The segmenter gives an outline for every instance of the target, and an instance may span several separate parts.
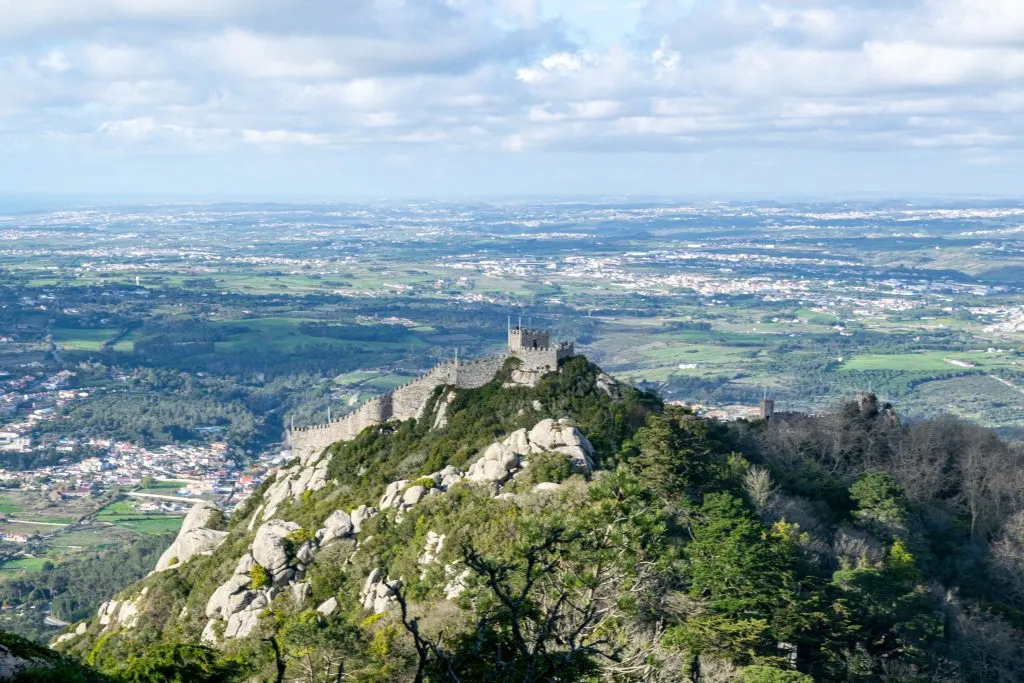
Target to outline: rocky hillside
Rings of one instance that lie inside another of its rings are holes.
[[[1016,633],[1012,604],[997,615],[978,595],[962,601],[935,551],[937,510],[913,503],[876,455],[878,439],[900,440],[906,429],[872,402],[856,403],[828,433],[815,432],[813,418],[727,425],[703,420],[611,379],[583,358],[573,358],[532,386],[515,384],[513,360],[487,385],[469,390],[440,385],[426,400],[418,419],[372,426],[354,438],[305,455],[278,473],[229,519],[213,506],[196,507],[151,574],[56,639],[55,646],[113,675],[127,663],[176,647],[174,661],[204,658],[205,680],[513,681],[630,680],[664,681],[977,680],[976,660],[960,656],[950,643],[1011,642]],[[825,471],[827,445],[840,434],[855,465]],[[986,651],[987,674],[1012,669],[1019,646],[1003,658]],[[944,528],[953,546],[970,544],[961,532]]]
[[[0,632],[0,682],[7,681],[25,683],[106,683],[107,679],[98,673],[52,650],[42,647],[10,633]]]

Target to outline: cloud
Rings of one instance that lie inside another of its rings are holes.
[[[303,145],[316,146],[329,144],[331,140],[325,135],[315,134],[306,132],[283,130],[274,130],[264,131],[247,129],[242,132],[243,141],[250,144],[263,145]]]
[[[587,2],[552,4],[555,0],[88,0],[0,0],[0,143],[70,136],[84,144],[134,146],[139,154],[186,150],[357,150],[371,155],[432,147],[446,154],[517,154],[569,150],[598,154],[638,151],[677,153],[719,149],[974,150],[976,159],[997,158],[987,150],[1020,148],[1024,110],[1024,2],[1013,0],[648,0],[635,10],[636,26],[622,27],[617,44],[591,44],[573,37]]]

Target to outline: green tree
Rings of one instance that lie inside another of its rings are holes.
[[[686,409],[675,406],[667,406],[663,414],[652,413],[630,441],[628,462],[638,477],[667,499],[675,504],[684,506],[700,492],[718,483],[724,472],[724,458],[714,452],[710,438],[709,424]]]
[[[174,643],[153,645],[145,648],[137,655],[132,657],[114,672],[122,683],[229,683],[242,680],[242,668],[237,662],[221,660],[216,651],[204,646]]]
[[[854,514],[861,523],[887,534],[894,535],[905,528],[907,513],[907,502],[900,487],[891,475],[881,472],[864,475],[850,487],[850,494],[858,507]]]

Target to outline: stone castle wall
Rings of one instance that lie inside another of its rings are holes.
[[[460,363],[453,361],[441,363],[425,374],[385,395],[368,400],[353,412],[328,424],[299,428],[289,432],[287,439],[295,455],[304,461],[313,455],[318,454],[335,442],[352,440],[366,428],[392,420],[402,421],[420,418],[432,393],[440,386],[452,386],[463,389],[478,388],[490,382],[498,373],[508,356],[503,355],[486,359]]]
[[[456,388],[465,389],[478,388],[493,380],[507,359],[508,354],[494,357],[462,363],[458,367],[456,380],[453,384]]]
[[[385,395],[368,400],[353,412],[328,424],[299,428],[287,433],[287,439],[294,454],[304,462],[336,442],[352,440],[366,428],[392,420],[402,421],[420,418],[432,393],[440,386],[451,386],[461,389],[479,388],[492,381],[509,357],[521,358],[523,372],[534,373],[533,384],[540,375],[557,370],[560,361],[572,356],[574,352],[572,343],[533,349],[510,349],[508,353],[490,358],[466,362],[449,361],[439,364],[425,374]]]
[[[522,360],[521,370],[528,372],[551,372],[557,370],[560,361],[574,356],[574,347],[571,343],[558,346],[551,346],[534,349],[526,348],[511,353]]]
[[[421,377],[394,390],[391,395],[392,399],[392,407],[391,414],[386,418],[401,421],[420,418],[428,400],[437,387],[455,384],[457,378],[458,366],[455,362],[446,362],[437,366]]]

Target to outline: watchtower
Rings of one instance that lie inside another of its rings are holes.
[[[514,353],[522,351],[546,349],[550,346],[550,335],[548,331],[537,329],[526,329],[518,326],[516,327],[510,327],[508,333],[508,343],[509,351]]]

